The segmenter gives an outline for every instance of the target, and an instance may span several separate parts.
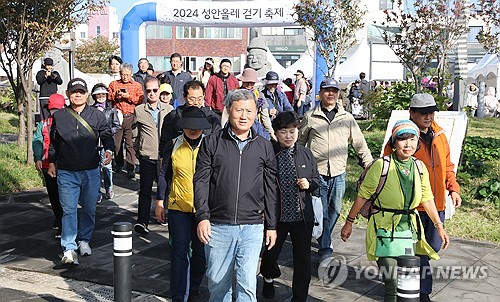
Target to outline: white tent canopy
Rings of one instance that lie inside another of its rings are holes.
[[[473,82],[477,83],[484,81],[488,87],[496,87],[496,97],[500,99],[500,82],[499,78],[500,72],[500,61],[499,57],[495,54],[486,54],[468,73],[468,82]]]

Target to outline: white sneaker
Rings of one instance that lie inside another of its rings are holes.
[[[84,241],[79,241],[78,244],[79,251],[82,256],[90,256],[92,253],[91,249],[88,242]]]
[[[62,258],[61,261],[64,264],[70,264],[77,265],[79,264],[77,255],[74,250],[66,250],[64,253]]]

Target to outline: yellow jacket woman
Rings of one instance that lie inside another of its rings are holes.
[[[195,212],[194,203],[193,178],[196,165],[196,160],[201,140],[194,149],[182,134],[174,140],[173,148],[171,154],[170,159],[165,159],[170,161],[166,173],[167,182],[171,179],[170,192],[168,199],[168,210],[178,210],[184,212],[193,213]]]

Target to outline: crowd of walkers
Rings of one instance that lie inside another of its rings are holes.
[[[154,76],[153,66],[145,58],[139,59],[137,72],[133,74],[133,66],[114,56],[109,59],[110,74],[90,89],[84,80],[77,78],[67,84],[68,105],[63,95],[52,93],[41,105],[46,112],[38,126],[33,141],[36,168],[43,173],[54,215],[54,228],[63,250],[62,265],[78,265],[78,255],[91,256],[90,244],[95,223],[96,204],[104,198],[113,199],[113,173],[125,172],[133,182],[138,169],[140,184],[137,219],[133,230],[141,236],[147,236],[152,219],[169,228],[171,253],[170,292],[173,301],[232,301],[234,293],[237,301],[256,301],[257,277],[260,272],[264,281],[262,295],[272,300],[275,295],[274,280],[281,275],[278,259],[286,239],[290,236],[293,248],[292,301],[306,301],[311,277],[311,241],[315,219],[312,198],[320,198],[323,211],[322,234],[318,239],[320,262],[328,261],[335,253],[331,235],[340,216],[346,184],[346,168],[349,146],[353,147],[366,173],[353,206],[341,231],[341,238],[346,242],[352,232],[352,224],[366,203],[373,203],[366,233],[367,256],[384,269],[385,301],[396,301],[395,259],[402,255],[418,255],[421,259],[421,301],[428,301],[432,290],[429,259],[439,259],[437,252],[449,245],[449,238],[443,228],[445,196],[449,191],[455,206],[460,206],[461,201],[445,134],[433,119],[437,108],[432,95],[415,94],[410,105],[410,119],[396,122],[383,158],[374,160],[355,118],[344,107],[340,97],[340,85],[335,79],[327,78],[321,82],[317,101],[311,85],[300,69],[295,73],[296,81],[282,80],[276,72],[270,70],[261,81],[253,68],[246,68],[238,78],[231,73],[232,63],[229,59],[222,59],[216,72],[213,58],[208,58],[196,77],[182,70],[182,56],[175,52],[170,58],[172,69]],[[200,285],[206,275],[210,297],[201,296]],[[48,81],[60,85],[53,71],[39,74]],[[362,78],[354,87],[356,98],[362,98]],[[154,218],[150,209],[154,199]],[[158,188],[153,198],[154,182]]]

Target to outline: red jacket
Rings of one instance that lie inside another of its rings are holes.
[[[446,191],[455,192],[460,193],[460,187],[457,182],[453,164],[450,159],[450,149],[444,130],[433,121],[431,128],[434,134],[434,137],[430,147],[420,137],[420,148],[415,152],[414,156],[424,162],[429,172],[430,182],[437,210],[441,211],[445,209],[446,201]],[[384,156],[392,153],[389,143],[387,143],[384,150]],[[417,211],[425,211],[423,207],[419,206]]]
[[[225,96],[224,91],[224,83],[221,75],[218,73],[211,76],[210,77],[207,83],[205,97],[205,106],[210,108],[215,111],[222,112],[224,108],[224,100]],[[239,82],[234,76],[230,74],[226,80],[227,87],[227,91],[233,90],[239,88]]]

